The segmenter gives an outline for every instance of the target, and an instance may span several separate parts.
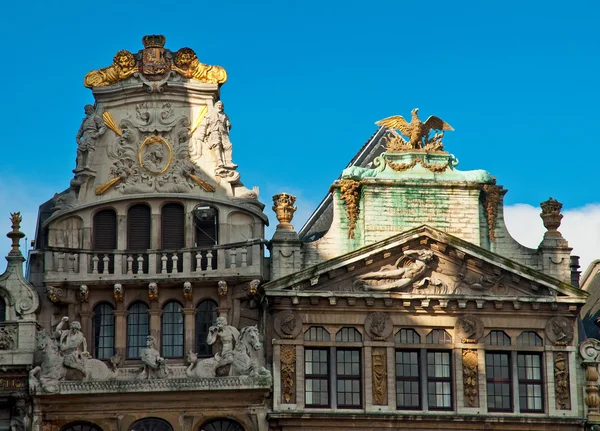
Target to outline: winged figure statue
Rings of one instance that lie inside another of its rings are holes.
[[[407,122],[403,117],[398,115],[389,117],[376,122],[376,125],[392,129],[396,129],[409,138],[407,146],[412,149],[420,149],[424,147],[428,138],[430,130],[439,130],[443,132],[447,130],[455,131],[450,125],[436,116],[430,116],[425,122],[421,121],[418,115],[418,108],[411,110],[411,121]]]

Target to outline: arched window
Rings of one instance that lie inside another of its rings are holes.
[[[68,424],[62,428],[61,427],[61,431],[102,431],[102,429],[98,426],[90,422],[86,422],[80,421],[79,422],[75,422]]]
[[[162,419],[156,418],[146,418],[137,421],[133,423],[129,429],[129,431],[173,431],[173,427],[166,421]]]
[[[6,304],[3,298],[0,295],[0,322],[6,321]]]
[[[175,203],[168,203],[162,207],[161,216],[161,248],[167,250],[177,250],[185,247],[185,215],[184,208],[181,204]],[[177,253],[178,257],[177,268],[180,273],[183,269],[183,254]],[[167,270],[171,274],[173,266],[172,253],[168,253]]]
[[[93,249],[101,251],[111,251],[117,249],[117,219],[116,212],[111,209],[106,209],[97,212],[93,218]],[[105,253],[98,254],[98,272],[104,272],[104,262],[103,258]],[[114,255],[107,253],[109,258],[108,271],[110,274],[114,273]]]
[[[510,338],[504,331],[498,330],[492,330],[485,338],[486,344],[498,346],[510,346],[511,342]]]
[[[204,206],[198,206],[194,209],[195,235],[195,243],[196,247],[209,247],[218,244],[218,213],[217,209],[211,206],[206,205]]]
[[[419,334],[413,329],[409,328],[404,328],[397,332],[394,338],[395,343],[402,344],[421,344],[421,338]]]
[[[101,303],[94,307],[93,327],[94,335],[94,357],[98,359],[108,359],[114,355],[115,329],[115,318],[113,314],[113,309],[112,305],[105,303]]]
[[[203,357],[207,357],[212,356],[212,347],[207,342],[208,331],[210,326],[216,321],[217,315],[217,304],[211,300],[200,301],[197,307],[196,320],[196,348],[198,356]]]
[[[146,347],[146,338],[149,333],[149,329],[148,306],[142,302],[136,302],[129,307],[127,321],[127,358],[140,358],[140,349]]]
[[[304,333],[304,341],[330,341],[330,336],[329,332],[322,327],[312,327]]]
[[[523,331],[517,339],[517,347],[543,347],[543,340],[536,332],[532,331]]]
[[[442,329],[435,329],[426,335],[426,344],[448,344],[452,343],[452,339],[448,332]]]
[[[141,254],[143,258],[142,269],[144,273],[148,273],[148,258],[146,254],[139,253],[151,248],[151,239],[150,235],[151,229],[151,211],[149,206],[144,204],[136,204],[129,208],[127,216],[127,249],[138,253],[133,255],[133,272],[138,273],[138,258]]]
[[[162,316],[162,328],[161,332],[162,340],[161,344],[162,356],[169,358],[183,357],[184,343],[184,321],[181,304],[175,301],[170,301],[164,305]]]
[[[244,428],[238,423],[232,420],[226,419],[216,419],[205,423],[200,426],[198,431],[244,431]]]
[[[350,327],[343,327],[336,335],[336,341],[341,342],[361,342],[362,338],[361,334],[354,328]]]

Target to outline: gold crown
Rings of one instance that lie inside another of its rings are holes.
[[[163,48],[165,44],[166,40],[166,37],[162,35],[147,35],[142,38],[142,41],[145,48]]]

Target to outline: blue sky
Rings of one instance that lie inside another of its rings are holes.
[[[565,210],[586,212],[588,232],[580,225],[582,240],[600,243],[600,200],[595,159],[599,138],[595,129],[599,116],[599,2],[532,1],[403,2],[397,1],[209,2],[10,2],[0,17],[0,34],[5,44],[0,67],[2,86],[0,114],[4,142],[0,188],[0,214],[19,209],[30,218],[35,216],[37,205],[68,186],[75,159],[75,136],[83,115],[83,106],[93,101],[91,91],[83,87],[83,77],[89,70],[109,66],[117,50],[139,51],[143,34],[166,34],[168,48],[175,50],[187,45],[195,50],[202,62],[224,66],[230,79],[222,88],[222,99],[233,125],[234,160],[246,186],[260,186],[262,200],[269,208],[272,194],[284,190],[298,195],[300,222],[313,210],[345,165],[376,129],[375,121],[394,114],[409,115],[412,108],[419,107],[421,116],[439,115],[457,130],[446,134],[445,147],[460,159],[459,169],[487,169],[508,189],[506,205],[524,204],[536,207],[551,195],[565,204]],[[600,248],[590,246],[588,260],[600,257]],[[516,217],[515,225],[527,222]]]

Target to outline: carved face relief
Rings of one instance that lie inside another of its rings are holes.
[[[483,335],[484,329],[483,323],[479,317],[472,315],[463,315],[458,318],[455,327],[455,332],[458,342],[469,344],[477,343]]]
[[[365,329],[369,335],[373,340],[378,340],[382,341],[387,339],[391,334],[393,330],[393,324],[390,317],[387,313],[379,312],[375,312],[368,315],[364,323]]]
[[[274,323],[274,327],[275,331],[281,338],[288,339],[295,339],[302,329],[302,321],[300,316],[290,311],[284,311],[279,313],[275,316]]]
[[[172,153],[171,147],[164,138],[157,136],[151,136],[144,141],[140,147],[138,154],[140,166],[143,170],[152,175],[160,175],[166,172],[171,165]]]
[[[573,340],[574,334],[573,321],[563,316],[557,316],[548,320],[545,329],[546,337],[555,345],[569,345]]]

